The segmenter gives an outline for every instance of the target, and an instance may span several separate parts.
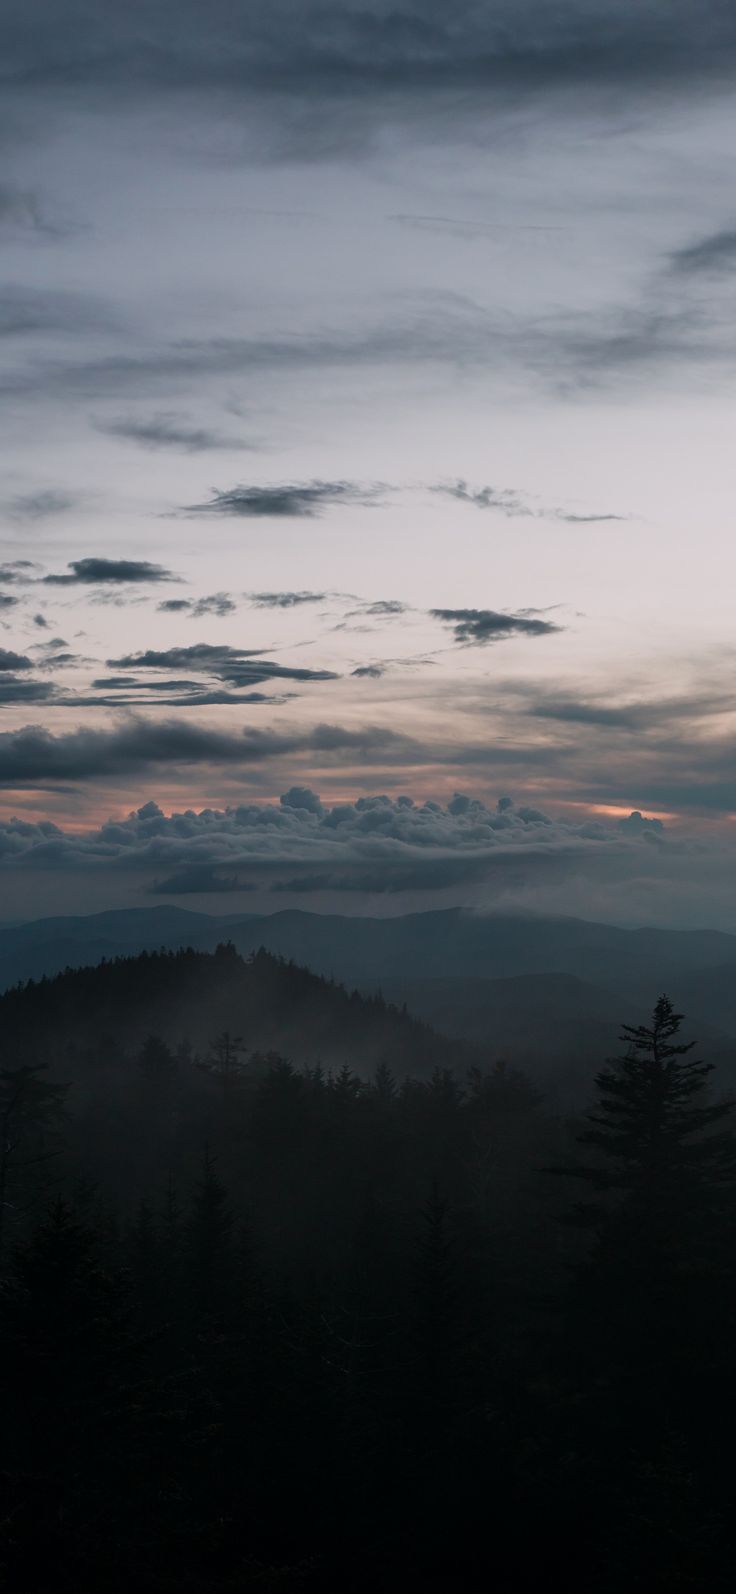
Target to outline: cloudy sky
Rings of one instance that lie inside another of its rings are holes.
[[[164,901],[210,910],[310,908],[387,912],[448,902],[519,905],[633,922],[736,925],[733,578],[736,195],[732,170],[736,16],[731,0],[456,0],[139,0],[124,7],[101,0],[6,0],[0,23],[0,305],[2,445],[0,595],[0,918]]]

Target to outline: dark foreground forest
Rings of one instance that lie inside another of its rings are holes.
[[[707,1062],[681,1040],[678,1015],[662,997],[645,1027],[624,1028],[619,1060],[590,1059],[588,1103],[566,1117],[487,1047],[448,1042],[402,1012],[262,955],[244,962],[226,946],[214,953],[143,956],[20,988],[0,998],[0,1372],[3,1419],[0,1464],[0,1568],[6,1588],[36,1594],[391,1590],[518,1591],[557,1585],[574,1592],[731,1590],[736,1562],[734,1328],[736,1324],[736,1146],[732,1113]]]

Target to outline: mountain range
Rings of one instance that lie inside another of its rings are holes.
[[[392,1005],[404,1006],[439,1033],[482,1047],[485,1053],[521,1066],[548,1085],[585,1075],[616,1047],[621,1023],[641,1021],[663,990],[673,999],[724,1078],[736,1078],[736,936],[709,930],[630,929],[576,919],[514,914],[474,914],[455,909],[384,918],[325,915],[291,910],[269,915],[207,915],[171,906],[44,919],[0,928],[0,990],[57,973],[161,948],[211,951],[225,941],[247,956],[260,948],[369,995],[381,992]]]

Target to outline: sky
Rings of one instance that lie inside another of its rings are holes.
[[[455,0],[244,0],[6,1],[0,20],[0,533],[0,920],[164,903],[215,912],[309,910],[388,913],[453,904],[573,913],[617,922],[736,927],[733,481],[736,344],[736,196],[733,173],[736,14],[730,0]]]

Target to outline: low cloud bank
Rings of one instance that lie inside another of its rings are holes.
[[[235,879],[243,890],[253,881],[273,890],[383,892],[442,889],[479,880],[502,858],[577,852],[586,849],[618,852],[664,845],[663,823],[636,813],[621,821],[554,819],[535,807],[518,806],[504,796],[493,808],[465,794],[457,794],[444,806],[435,802],[416,803],[411,797],[364,796],[351,803],[325,804],[309,787],[292,787],[275,803],[251,803],[227,809],[188,810],[167,816],[155,802],[148,802],[122,820],[109,820],[96,831],[69,834],[49,821],[36,824],[17,819],[0,824],[0,868],[86,869],[101,867],[157,873],[148,889],[166,896],[232,889]]]

